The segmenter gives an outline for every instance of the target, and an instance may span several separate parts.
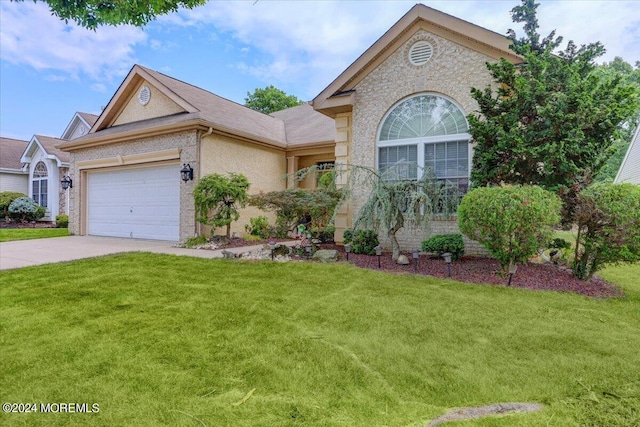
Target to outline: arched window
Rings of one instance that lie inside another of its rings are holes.
[[[33,174],[32,187],[32,196],[33,200],[41,206],[47,207],[48,181],[48,173],[46,165],[41,161],[36,164]]]
[[[378,150],[378,169],[383,172],[392,170],[397,179],[418,179],[426,169],[430,169],[438,179],[447,181],[451,184],[457,185],[460,192],[464,193],[468,190],[470,152],[468,126],[464,112],[451,101],[441,96],[426,94],[421,94],[402,101],[392,108],[382,121],[377,142]]]

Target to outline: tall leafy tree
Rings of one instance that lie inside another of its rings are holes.
[[[248,189],[250,185],[246,177],[241,174],[231,173],[226,176],[218,174],[212,174],[201,178],[193,193],[197,217],[198,222],[216,227],[226,227],[226,237],[230,238],[230,231],[231,223],[239,219],[239,209],[245,207],[248,197]]]
[[[564,39],[556,36],[554,31],[544,38],[538,34],[537,5],[533,0],[522,0],[522,4],[513,8],[511,12],[513,21],[524,25],[524,37],[518,38],[512,29],[507,33],[512,42],[511,49],[523,58],[522,64],[514,65],[503,59],[487,66],[496,84],[497,90],[489,86],[483,89],[472,88],[472,95],[479,105],[479,112],[468,116],[472,138],[476,143],[471,178],[476,186],[502,183],[539,185],[546,189],[558,192],[565,202],[564,221],[568,222],[572,212],[572,201],[580,190],[590,183],[612,153],[611,147],[622,124],[632,116],[638,105],[638,93],[633,85],[625,83],[619,73],[605,75],[594,72],[596,65],[594,61],[606,51],[599,42],[578,47],[570,40],[564,50],[557,51]]]
[[[205,4],[208,0],[32,0],[35,2],[40,1],[48,4],[51,12],[66,22],[70,20],[85,28],[94,29],[102,25],[117,25],[128,24],[136,26],[143,26],[156,18],[157,16],[177,11],[180,7],[193,8]],[[21,2],[25,0],[11,0]]]
[[[287,94],[283,91],[271,85],[262,89],[260,88],[256,88],[253,93],[247,93],[247,97],[245,97],[245,106],[254,110],[267,114],[303,104],[304,102],[298,99],[296,96]]]

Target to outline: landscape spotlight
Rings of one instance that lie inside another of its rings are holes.
[[[351,251],[351,245],[350,243],[346,243],[344,246],[345,251],[346,255],[346,260],[350,259],[349,258],[349,255]]]
[[[442,256],[447,264],[448,272],[448,276],[451,277],[451,267],[452,257],[452,253],[448,252],[446,252],[442,254]]]
[[[376,254],[378,258],[378,267],[381,268],[381,261],[380,261],[382,253],[382,247],[379,245],[374,248],[376,252]]]

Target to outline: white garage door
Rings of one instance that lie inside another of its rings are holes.
[[[87,190],[88,208],[87,232],[91,235],[174,241],[179,241],[180,181],[179,167],[171,166],[148,167],[89,173]]]

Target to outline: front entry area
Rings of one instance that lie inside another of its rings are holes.
[[[132,168],[121,168],[99,171],[92,171],[87,174],[87,235],[174,241],[179,241],[180,195],[180,181],[175,164],[170,165],[138,167]]]

